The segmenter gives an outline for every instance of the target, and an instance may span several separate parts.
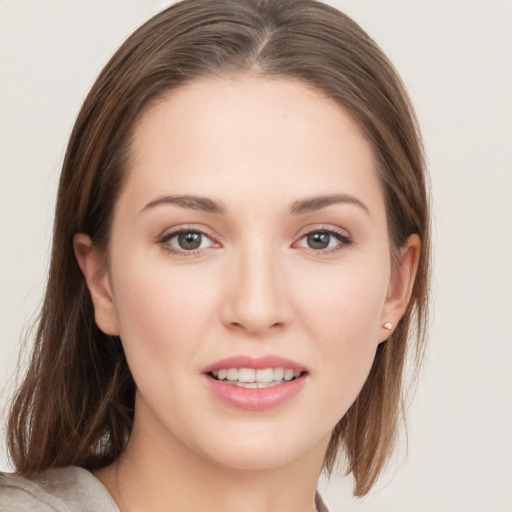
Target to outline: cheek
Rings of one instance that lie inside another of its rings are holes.
[[[129,261],[124,261],[117,266],[113,281],[117,315],[120,328],[120,334],[128,361],[138,385],[140,379],[152,378],[158,380],[159,375],[167,380],[177,380],[184,367],[183,361],[194,362],[194,356],[205,339],[213,309],[209,288],[215,284],[204,280],[200,283],[190,279],[190,274],[170,267],[134,257]]]
[[[385,266],[370,261],[360,267],[340,268],[335,272],[317,273],[313,286],[309,286],[310,291],[301,302],[301,317],[305,327],[316,346],[316,358],[315,365],[328,377],[325,381],[328,386],[332,386],[329,393],[339,408],[337,414],[341,417],[356,397],[364,383],[372,365],[377,347],[382,309],[386,297],[389,275]]]
[[[389,280],[389,274],[386,265],[366,259],[361,261],[358,265],[346,265],[333,268],[318,269],[314,272],[303,272],[296,275],[296,300],[301,303],[302,316],[309,323],[313,334],[324,340],[330,340],[334,343],[336,339],[343,339],[348,343],[358,344],[369,336],[376,333],[385,301]]]

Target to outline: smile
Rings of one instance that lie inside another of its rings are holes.
[[[300,377],[302,372],[288,368],[281,367],[271,368],[262,369],[244,368],[223,368],[217,371],[210,372],[210,375],[215,379],[222,382],[240,387],[253,389],[258,388],[260,389],[275,386],[295,379]]]
[[[230,407],[248,411],[262,411],[272,409],[287,403],[300,393],[309,380],[309,371],[305,366],[295,361],[280,356],[272,355],[259,356],[239,355],[220,360],[203,369],[204,382],[216,398]]]

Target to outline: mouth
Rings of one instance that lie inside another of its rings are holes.
[[[290,401],[303,390],[309,380],[309,373],[304,366],[294,361],[279,356],[267,355],[258,357],[244,356],[234,356],[217,362],[203,370],[203,375],[207,386],[216,398],[228,406],[247,411],[261,411],[275,408]]]
[[[275,386],[298,379],[308,372],[282,367],[270,367],[261,369],[245,368],[239,368],[233,367],[231,368],[222,368],[217,371],[208,372],[207,375],[213,379],[223,383],[248,389],[263,389]]]

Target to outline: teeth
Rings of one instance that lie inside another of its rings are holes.
[[[238,380],[238,373],[239,373],[237,368],[231,368],[227,370],[227,376],[226,378],[233,381]]]
[[[285,369],[284,372],[284,380],[288,381],[292,379],[294,376],[294,371],[290,369]]]
[[[256,371],[253,369],[244,368],[240,368],[238,371],[238,381],[241,382],[250,383],[254,383],[255,381]]]
[[[301,372],[290,369],[286,369],[282,367],[268,368],[255,370],[250,368],[235,368],[221,369],[211,373],[220,380],[241,387],[250,388],[264,388],[280,384],[283,380],[288,381],[300,377]]]
[[[226,380],[225,383],[237,386],[237,387],[250,388],[259,388],[261,389],[278,385],[282,383],[282,381],[273,381],[270,383],[245,383],[237,381],[232,381]]]
[[[259,369],[256,371],[256,375],[255,380],[260,383],[269,383],[273,381],[274,379],[274,372],[272,368],[268,368],[266,369]]]
[[[274,380],[278,380],[279,381],[283,379],[285,369],[283,367],[279,367],[274,369]]]

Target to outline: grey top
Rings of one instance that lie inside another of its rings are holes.
[[[42,472],[30,478],[26,478],[12,474],[0,473],[0,512],[101,512],[120,512],[116,504],[104,486],[88,471],[82,468],[72,466],[54,469]]]
[[[0,512],[120,512],[116,504],[104,486],[88,471],[82,468],[72,466],[68,467],[52,469],[38,474],[28,479],[17,475],[0,472]],[[318,512],[329,512],[319,495],[316,494],[316,503]]]

